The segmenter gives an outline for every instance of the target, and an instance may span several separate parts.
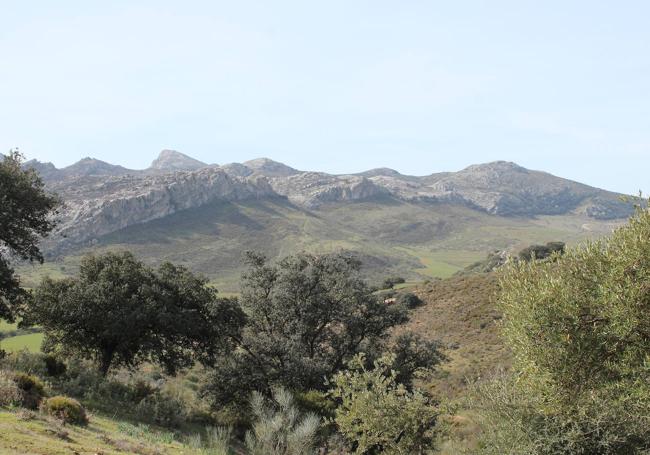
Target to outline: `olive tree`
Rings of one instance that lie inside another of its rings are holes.
[[[639,209],[626,225],[615,231],[610,237],[569,250],[561,257],[558,252],[552,261],[519,262],[510,266],[502,276],[499,303],[504,315],[503,331],[508,345],[513,351],[515,380],[504,383],[515,390],[511,393],[500,393],[495,396],[526,397],[518,412],[513,412],[513,403],[494,399],[491,412],[498,411],[505,421],[518,416],[512,426],[525,427],[525,434],[536,453],[561,454],[626,454],[647,453],[650,449],[650,356],[650,212]]]
[[[136,259],[132,254],[125,252],[83,257],[78,276],[60,280],[44,279],[37,289],[26,313],[26,322],[41,325],[46,335],[46,346],[97,360],[100,372],[105,375],[114,365],[134,366],[145,360],[158,363],[171,373],[198,360],[211,364],[219,352],[229,346],[229,340],[236,338],[245,317],[232,299],[218,299],[216,290],[207,285],[207,280],[196,276],[183,267],[164,262],[158,269],[152,269]]]

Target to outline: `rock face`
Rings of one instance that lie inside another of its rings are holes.
[[[208,168],[194,172],[180,172],[158,176],[139,177],[135,176],[112,177],[105,180],[82,180],[74,189],[61,187],[59,191],[63,196],[66,202],[57,232],[64,239],[59,246],[64,247],[94,239],[129,226],[165,217],[179,211],[196,207],[218,200],[236,201],[246,199],[277,196],[264,178],[255,177],[248,179],[234,178],[218,168]]]
[[[464,205],[493,215],[529,217],[575,213],[598,219],[612,219],[624,217],[631,213],[631,207],[619,201],[619,195],[541,172],[529,170],[510,162],[496,162],[471,166],[458,172],[439,173],[421,177],[405,176],[391,169],[381,168],[354,175],[334,175],[318,172],[304,172],[265,158],[220,166],[211,166],[174,151],[164,150],[148,170],[131,170],[89,158],[63,169],[57,169],[50,163],[31,161],[24,164],[41,173],[49,188],[62,195],[66,203],[58,230],[59,245],[66,246],[86,242],[132,225],[158,219],[183,210],[199,207],[217,200],[231,201],[260,198],[286,198],[292,203],[308,210],[317,210],[322,204],[345,203],[380,198]]]

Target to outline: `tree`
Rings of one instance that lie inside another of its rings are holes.
[[[251,253],[246,257],[250,268],[242,277],[240,303],[247,316],[247,323],[238,342],[239,349],[218,364],[208,391],[214,400],[222,404],[241,395],[247,389],[269,391],[273,385],[282,385],[294,390],[323,390],[325,378],[342,369],[351,357],[362,350],[379,350],[389,328],[405,320],[406,312],[403,307],[386,305],[373,295],[359,275],[360,263],[354,258],[341,254],[314,255],[303,253],[287,257],[274,264],[269,264],[265,257]]]
[[[83,257],[78,277],[59,280],[45,279],[36,290],[26,314],[26,322],[41,325],[45,332],[47,346],[97,360],[100,372],[105,375],[114,365],[134,366],[145,360],[161,364],[168,372],[173,373],[179,368],[189,366],[195,360],[212,363],[220,350],[228,346],[228,340],[236,336],[244,320],[244,315],[232,299],[217,299],[216,290],[207,285],[207,280],[196,276],[183,267],[164,262],[156,271],[135,259],[132,254],[125,252]]]
[[[0,318],[14,322],[16,310],[25,302],[28,294],[20,285],[20,281],[9,261],[11,255],[23,260],[43,262],[43,257],[38,245],[40,238],[47,235],[55,226],[54,216],[61,201],[55,196],[48,194],[41,179],[35,170],[23,170],[21,166],[22,158],[18,151],[12,151],[0,161]]]
[[[390,351],[393,361],[391,368],[395,373],[395,378],[398,383],[402,384],[410,391],[413,387],[413,381],[419,373],[424,373],[432,371],[432,369],[446,359],[444,355],[440,350],[441,344],[436,341],[430,341],[423,339],[420,335],[410,332],[400,334],[396,337]]]
[[[336,374],[333,379],[330,394],[339,404],[335,413],[335,421],[339,430],[350,443],[355,453],[366,454],[384,453],[389,454],[414,454],[423,453],[431,446],[437,411],[426,396],[417,389],[410,393],[402,384],[397,382],[397,373],[391,369],[394,359],[390,357],[383,357],[374,362],[374,368],[365,368],[365,357],[360,353],[349,362],[349,369]]]
[[[538,454],[633,454],[648,453],[650,445],[650,371],[648,367],[650,344],[650,212],[640,209],[627,225],[617,230],[610,237],[568,251],[554,261],[520,262],[512,265],[502,277],[499,303],[504,315],[504,336],[514,355],[515,380],[505,383],[513,392],[499,392],[498,396],[521,397],[519,411],[513,412],[513,403],[498,399],[494,405],[504,420],[518,418],[507,426],[526,427],[522,432]],[[496,441],[503,447],[503,441]]]

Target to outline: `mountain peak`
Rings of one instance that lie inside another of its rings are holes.
[[[471,165],[459,172],[477,172],[475,171],[484,172],[513,172],[511,171],[520,172],[527,172],[527,169],[513,162],[505,161],[493,161],[493,162]]]
[[[257,173],[269,177],[285,177],[299,173],[299,171],[284,164],[267,158],[260,158],[248,161],[243,164]]]
[[[402,175],[399,172],[390,168],[383,167],[379,168],[376,168],[365,171],[356,175],[367,177],[386,176],[393,177],[398,177]]]
[[[131,172],[129,170],[121,166],[115,165],[90,157],[86,157],[71,165],[60,170],[64,173],[64,175],[102,176],[121,175]]]
[[[150,169],[154,170],[163,171],[196,170],[207,166],[207,164],[174,150],[165,149],[160,152],[158,157],[151,164]]]

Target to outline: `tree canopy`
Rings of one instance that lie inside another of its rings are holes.
[[[138,261],[132,254],[125,252],[83,257],[78,276],[60,280],[44,279],[37,289],[26,313],[26,322],[42,325],[46,335],[46,345],[97,360],[101,373],[106,374],[113,365],[133,366],[145,360],[156,362],[172,373],[199,360],[210,364],[221,350],[229,346],[229,340],[237,335],[244,320],[244,315],[232,299],[218,299],[216,290],[208,286],[206,279],[195,276],[186,268],[165,263],[155,270]]]
[[[400,305],[386,305],[373,295],[359,274],[360,262],[344,254],[313,255],[302,253],[287,257],[271,265],[265,257],[250,253],[247,259],[249,268],[242,278],[240,303],[247,316],[247,323],[238,342],[239,349],[218,364],[211,390],[213,398],[221,402],[232,400],[241,392],[244,399],[251,390],[269,390],[274,385],[282,385],[297,390],[324,389],[324,378],[342,369],[350,358],[360,351],[375,352],[380,348],[389,328],[406,320],[406,310]]]
[[[23,260],[43,262],[43,257],[38,244],[40,238],[47,235],[55,226],[54,214],[60,203],[59,199],[45,190],[44,185],[37,172],[32,169],[25,170],[21,168],[22,156],[16,151],[11,151],[0,163],[0,318],[14,321],[16,308],[23,303],[28,293],[21,288],[19,279],[10,263],[10,257],[14,256]]]

